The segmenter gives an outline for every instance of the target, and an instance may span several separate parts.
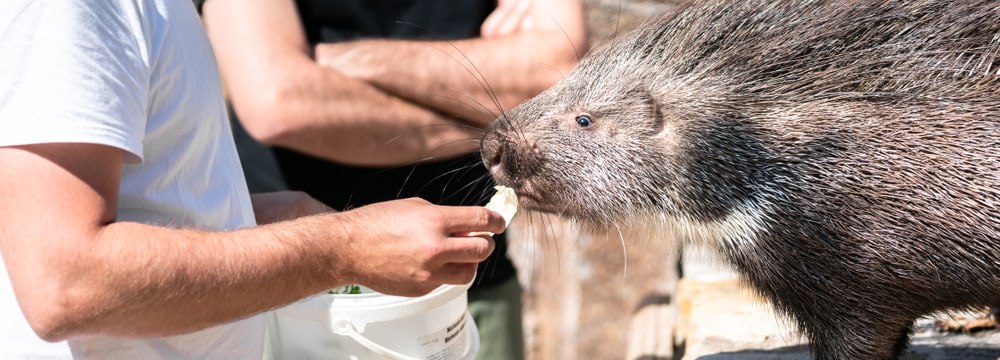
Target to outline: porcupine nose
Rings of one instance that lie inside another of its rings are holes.
[[[532,137],[522,129],[514,128],[505,121],[495,121],[486,131],[481,142],[481,151],[484,164],[489,170],[498,184],[508,186],[517,189],[526,182],[529,181],[539,173],[543,159],[540,153],[536,148],[536,144]]]
[[[498,179],[504,176],[503,166],[506,154],[509,150],[509,142],[495,123],[488,127],[481,141],[481,153],[484,164],[494,177]]]

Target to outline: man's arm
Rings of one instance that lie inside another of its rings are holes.
[[[582,1],[576,0],[501,0],[497,13],[483,24],[483,37],[456,41],[416,41],[380,39],[318,44],[315,51],[317,61],[353,78],[361,79],[385,91],[445,114],[452,114],[482,127],[494,120],[500,113],[552,86],[574,68],[578,60],[587,49]]]
[[[411,163],[432,158],[447,158],[477,150],[481,130],[434,111],[410,103],[360,80],[350,78],[334,70],[320,66],[312,59],[312,49],[308,46],[293,0],[261,0],[250,2],[238,0],[209,0],[203,6],[203,17],[236,113],[249,133],[264,144],[287,147],[315,156],[349,164],[372,165],[395,165]]]
[[[256,223],[259,225],[269,224],[311,215],[334,211],[323,203],[300,191],[276,191],[278,192],[256,193],[251,195],[251,200],[254,211]]]
[[[443,283],[459,284],[472,280],[478,262],[486,258],[494,245],[486,238],[453,236],[474,231],[503,232],[503,218],[481,207],[440,207],[415,198],[376,204],[341,213],[329,213],[252,228],[223,232],[168,228],[115,220],[123,151],[102,145],[80,144],[44,144],[0,148],[0,166],[6,174],[0,178],[0,248],[21,309],[39,337],[52,341],[83,336],[142,337],[180,334],[241,318],[347,283],[359,283],[389,294],[420,295]]]

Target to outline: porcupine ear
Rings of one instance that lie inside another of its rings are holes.
[[[664,130],[665,123],[664,115],[661,110],[659,102],[646,84],[641,82],[638,82],[630,87],[623,94],[622,104],[624,109],[629,109],[637,119],[639,125],[643,128],[643,132],[650,135],[659,133]]]

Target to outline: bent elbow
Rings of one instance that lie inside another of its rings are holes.
[[[121,289],[111,289],[101,284],[106,280],[82,269],[92,268],[92,266],[80,266],[48,261],[43,267],[27,271],[36,275],[31,278],[21,278],[14,282],[16,298],[25,320],[39,338],[49,342],[55,342],[92,333],[101,326],[101,319],[114,309],[108,295],[116,293]]]
[[[284,103],[282,90],[261,90],[254,98],[241,101],[234,99],[233,104],[234,120],[239,122],[249,136],[260,143],[271,146],[280,144],[282,139],[290,132],[287,112],[282,109],[287,108]]]
[[[566,39],[565,34],[559,33],[549,34],[548,42],[550,51],[545,56],[544,62],[547,66],[537,68],[535,79],[538,93],[554,85],[560,81],[576,68],[580,61],[588,50],[586,42],[582,41],[578,42]]]
[[[586,44],[570,47],[566,47],[559,51],[554,55],[553,64],[554,68],[562,75],[551,84],[553,85],[574,70],[588,50]]]
[[[68,340],[72,332],[70,331],[60,324],[55,322],[44,322],[46,323],[33,322],[29,320],[32,329],[38,337],[44,341],[53,343],[56,342]]]
[[[21,306],[22,311],[29,325],[37,336],[41,339],[48,342],[56,342],[69,339],[83,333],[83,325],[87,322],[82,320],[81,312],[76,310],[86,307],[78,304],[78,300],[72,299],[72,295],[61,292],[57,295],[42,296],[24,302]]]
[[[555,71],[549,73],[553,76],[546,77],[541,90],[544,90],[556,84],[564,78],[575,69],[579,61],[577,58],[570,56],[563,56],[553,61],[553,67]]]

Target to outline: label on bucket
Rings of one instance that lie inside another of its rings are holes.
[[[458,319],[450,324],[445,328],[425,336],[418,338],[421,345],[424,349],[427,360],[457,360],[464,359],[469,346],[469,338],[466,333],[468,330],[468,316],[464,312]]]

